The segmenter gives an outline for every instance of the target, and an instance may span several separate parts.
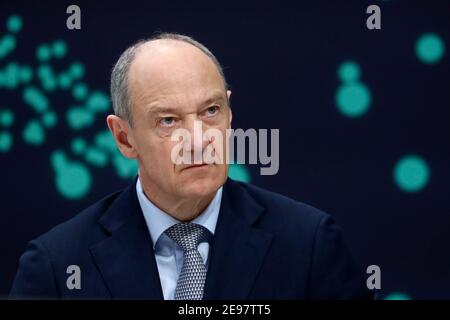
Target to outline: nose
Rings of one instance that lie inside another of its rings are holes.
[[[209,141],[203,137],[203,122],[195,118],[191,118],[187,120],[186,127],[190,135],[190,139],[186,140],[183,146],[183,152],[187,152],[191,153],[191,160],[193,157],[193,163],[196,164],[203,163],[203,153],[205,149],[209,143]]]

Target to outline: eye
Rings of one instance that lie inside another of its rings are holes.
[[[205,110],[207,111],[205,112],[206,116],[213,116],[218,112],[219,108],[218,106],[211,106]]]
[[[172,127],[170,126],[174,125],[175,121],[174,117],[165,117],[160,120],[160,124],[165,127]]]

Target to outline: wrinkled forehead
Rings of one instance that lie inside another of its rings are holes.
[[[205,54],[201,50],[190,44],[172,40],[157,40],[144,44],[137,52],[135,58],[131,65],[129,73],[129,85],[131,96],[137,104],[142,100],[146,101],[163,97],[166,99],[174,98],[179,99],[184,97],[191,98],[199,97],[208,94],[208,92],[221,90],[225,95],[225,86],[222,78],[214,62]]]

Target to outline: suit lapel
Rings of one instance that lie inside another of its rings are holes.
[[[157,299],[162,301],[163,295],[151,239],[136,195],[135,184],[131,184],[112,204],[98,222],[109,232],[111,236],[91,247],[91,253],[113,298]]]
[[[252,226],[262,213],[264,209],[239,184],[229,179],[224,187],[219,216],[210,252],[210,259],[205,287],[204,300],[217,299],[247,299],[250,293],[257,275],[272,239],[272,235]]]

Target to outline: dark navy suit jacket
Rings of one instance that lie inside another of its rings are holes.
[[[221,206],[215,233],[210,248],[210,259],[203,299],[364,299],[373,297],[366,287],[365,276],[352,259],[344,243],[340,229],[329,215],[310,206],[248,184],[228,179],[224,186]],[[20,259],[20,265],[11,290],[10,298],[88,298],[163,299],[161,286],[150,235],[138,201],[134,183],[124,190],[110,195],[86,209],[72,219],[60,225],[29,243],[27,249]],[[69,289],[66,283],[69,276],[66,269],[71,265],[78,265],[81,271],[81,289]]]

